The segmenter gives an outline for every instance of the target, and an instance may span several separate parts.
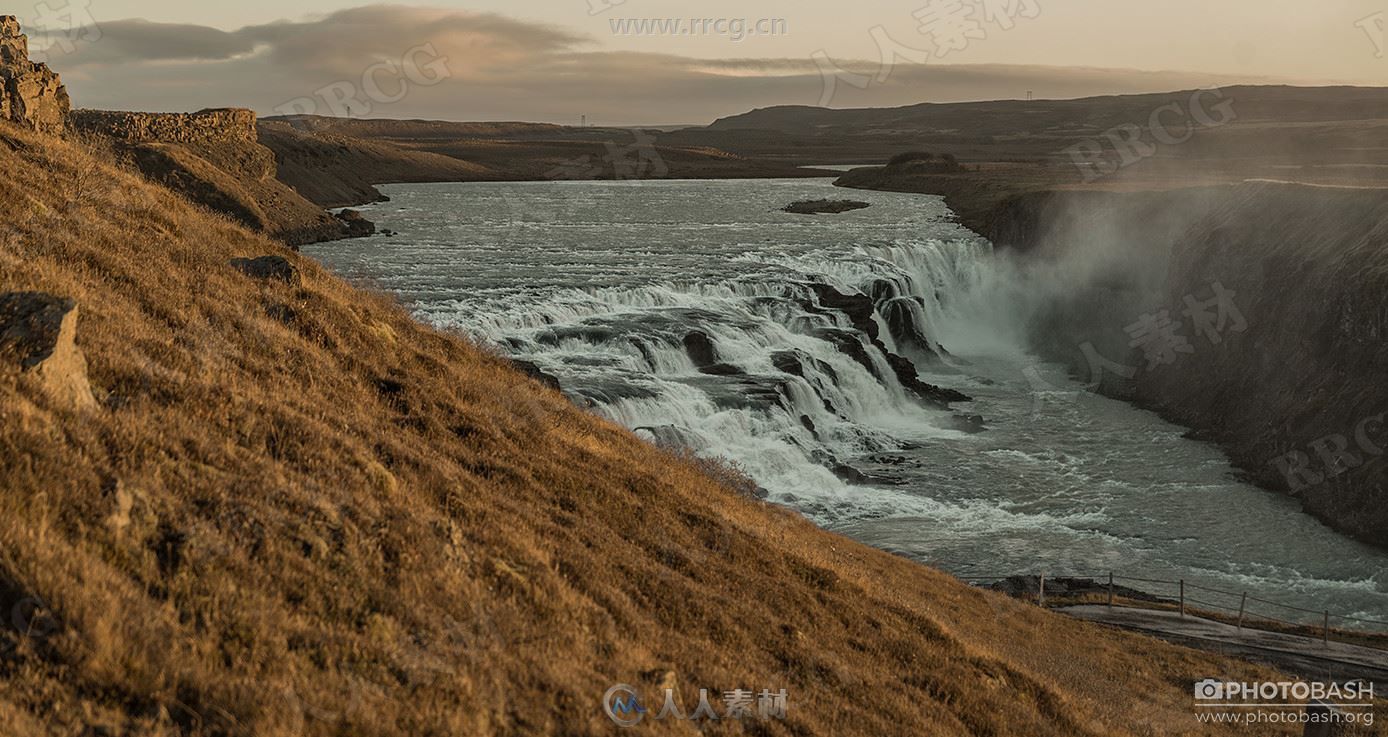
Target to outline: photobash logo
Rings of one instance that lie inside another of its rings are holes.
[[[1373,727],[1374,722],[1374,683],[1355,680],[1342,683],[1296,681],[1247,683],[1207,678],[1194,683],[1196,719],[1201,723],[1214,723],[1252,725],[1303,725],[1311,735],[1310,727],[1314,725]]]
[[[1328,701],[1372,702],[1375,697],[1373,682],[1351,681],[1344,684],[1300,681],[1243,683],[1206,678],[1194,684],[1194,697],[1201,701],[1221,701],[1238,700],[1247,705],[1258,705],[1264,702],[1283,702],[1270,705],[1287,706],[1287,702]],[[1341,704],[1348,706],[1371,706],[1371,703]]]
[[[1206,679],[1196,683],[1194,687],[1194,695],[1196,699],[1207,700],[1224,699],[1224,682],[1214,679]]]

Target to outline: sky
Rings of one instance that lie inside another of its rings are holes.
[[[49,63],[63,76],[78,107],[172,111],[224,106],[250,107],[263,115],[293,112],[366,117],[507,120],[624,125],[695,124],[769,105],[879,106],[999,98],[1055,98],[1255,83],[1382,85],[1388,74],[1383,36],[1388,0],[1321,0],[1314,2],[1239,0],[852,0],[833,2],[799,0],[438,0],[428,5],[393,3],[366,5],[329,0],[240,0],[218,4],[180,0],[42,0],[14,9]],[[673,27],[637,29],[645,19],[674,20]]]

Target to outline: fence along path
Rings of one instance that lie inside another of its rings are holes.
[[[1128,587],[1153,597],[1172,597],[1152,602],[1122,596],[1123,607],[1162,610],[1174,604],[1182,617],[1186,616],[1188,605],[1195,605],[1205,612],[1237,617],[1238,628],[1266,629],[1266,624],[1275,624],[1306,631],[1319,630],[1325,643],[1355,635],[1349,642],[1388,651],[1388,618],[1380,620],[1290,605],[1250,595],[1246,590],[1238,592],[1205,586],[1185,581],[1120,575],[1111,571],[1099,576],[1069,575],[1058,577],[1043,573],[1038,576],[967,576],[962,579],[972,584],[1002,581],[1019,578],[1037,578],[1039,583],[1037,597],[1038,604],[1045,607],[1047,579],[1055,580],[1059,578],[1093,581],[1097,587],[1086,592],[1107,591],[1108,606],[1113,607],[1119,598],[1116,585],[1120,582],[1174,587],[1172,593],[1148,591],[1140,586]],[[1320,621],[1292,621],[1261,612],[1255,612],[1249,607],[1251,603],[1314,616]],[[1187,592],[1201,592],[1238,599],[1238,607],[1212,602],[1192,595]],[[1337,630],[1333,625],[1340,622],[1353,623],[1357,627],[1350,631]],[[1382,641],[1375,641],[1374,635],[1382,635]]]

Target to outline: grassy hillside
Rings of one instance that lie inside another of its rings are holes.
[[[708,734],[805,735],[1104,735],[1247,734],[1197,725],[1191,710],[1191,683],[1208,675],[1249,679],[1271,675],[1259,669],[1051,615],[820,530],[788,512],[741,495],[693,463],[667,455],[573,406],[462,339],[421,327],[387,299],[354,290],[283,247],[58,141],[0,126],[0,289],[47,291],[75,299],[81,312],[78,337],[101,408],[84,414],[52,402],[10,369],[0,372],[0,690],[0,733],[8,735],[569,735],[614,733],[600,706],[613,683],[676,683],[688,709],[701,689],[788,688],[788,720],[711,725]],[[228,266],[229,258],[281,254],[300,270],[294,283],[255,281]],[[643,725],[653,733],[695,734],[689,722]]]
[[[258,142],[255,113],[240,109],[211,109],[188,114],[77,110],[69,118],[76,135],[101,147],[107,156],[129,162],[153,181],[176,191],[188,199],[227,214],[248,227],[293,245],[344,238],[350,234],[347,226],[277,178],[276,154]]]
[[[400,182],[451,182],[502,178],[500,174],[482,166],[433,153],[411,150],[387,143],[328,132],[303,132],[282,121],[262,121],[258,127],[261,143],[275,152],[278,178],[304,197],[324,207],[342,207],[378,201],[383,197],[374,184]]]

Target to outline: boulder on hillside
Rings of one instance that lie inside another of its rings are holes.
[[[11,292],[0,295],[0,366],[0,370],[27,374],[37,377],[42,387],[56,399],[79,409],[95,408],[96,404],[87,376],[87,362],[75,342],[77,315],[77,307],[73,300],[39,292]]]
[[[22,33],[17,17],[10,15],[0,15],[0,120],[7,120],[36,131],[52,134],[63,134],[71,106],[69,96],[58,75],[45,64],[32,62],[28,55],[28,38]]]
[[[263,280],[277,280],[292,284],[297,278],[297,271],[289,261],[283,257],[266,255],[254,258],[235,258],[230,261],[231,266],[252,278]]]

